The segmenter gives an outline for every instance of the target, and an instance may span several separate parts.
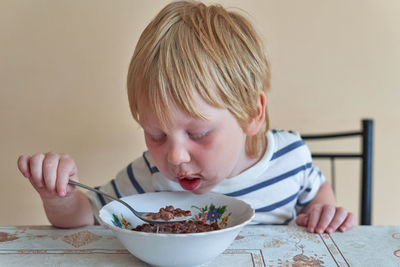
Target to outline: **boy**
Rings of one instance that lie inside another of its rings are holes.
[[[293,132],[269,130],[266,93],[270,83],[270,69],[260,39],[246,19],[217,5],[208,6],[197,2],[175,2],[166,6],[145,29],[138,42],[128,72],[128,95],[131,111],[135,120],[142,126],[148,151],[119,173],[117,177],[100,189],[118,197],[145,192],[169,190],[187,190],[199,195],[212,191],[239,198],[251,204],[256,211],[254,223],[267,224],[287,224],[293,221],[313,232],[347,231],[354,223],[354,216],[342,208],[337,208],[331,188],[319,170],[312,165],[310,152],[298,134]],[[106,201],[93,193],[85,194],[67,185],[68,179],[77,180],[77,168],[73,160],[65,154],[47,153],[20,157],[18,161],[19,170],[29,179],[42,198],[47,216],[52,224],[59,227],[74,227],[97,223],[95,218],[98,210]]]

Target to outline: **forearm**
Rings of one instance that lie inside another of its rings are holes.
[[[301,211],[300,213],[305,213],[311,206],[315,204],[330,205],[334,206],[336,203],[336,201],[333,190],[330,184],[326,181],[321,186],[319,190],[313,200],[308,203]]]
[[[91,204],[88,198],[82,191],[76,190],[66,197],[60,198],[47,199],[43,199],[43,204],[47,217],[51,224],[57,227],[64,228],[70,228],[82,226],[87,225],[93,225],[95,221],[92,209]]]

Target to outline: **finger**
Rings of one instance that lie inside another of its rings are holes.
[[[60,158],[57,173],[58,178],[57,180],[56,187],[57,193],[61,196],[65,196],[67,193],[68,183],[69,179],[73,178],[75,180],[77,179],[76,174],[76,166],[74,161],[67,155],[62,155]]]
[[[30,156],[26,155],[22,155],[18,158],[17,163],[18,167],[20,171],[23,175],[24,177],[28,178],[32,177],[31,176],[29,165],[28,163],[30,159]]]
[[[322,210],[320,218],[318,223],[316,227],[316,232],[319,233],[323,233],[328,226],[331,222],[335,215],[336,209],[334,206],[326,205],[325,205]]]
[[[339,206],[336,210],[334,217],[329,225],[326,230],[327,233],[331,233],[336,231],[338,228],[338,227],[342,225],[346,218],[348,213],[347,212],[344,208],[340,207]]]
[[[309,232],[313,233],[315,232],[315,228],[317,225],[318,224],[322,209],[322,207],[320,206],[316,206],[311,209],[309,213],[309,218],[308,222],[307,229]]]
[[[356,219],[354,215],[355,214],[349,213],[348,214],[345,220],[341,226],[339,228],[340,231],[343,232],[344,232],[350,229],[355,223]]]
[[[300,226],[306,226],[308,222],[308,215],[304,213],[299,214],[296,218],[296,224]]]
[[[30,179],[33,185],[39,188],[43,187],[43,181],[42,168],[44,157],[45,157],[44,154],[40,153],[39,153],[32,156],[29,162],[29,166],[31,174],[31,178]]]
[[[45,158],[43,162],[43,171],[42,169],[43,175],[43,179],[46,187],[49,192],[55,192],[55,188],[57,177],[57,170],[59,162],[59,155],[55,153],[51,152],[49,152],[45,154]]]

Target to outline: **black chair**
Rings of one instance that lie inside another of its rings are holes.
[[[352,137],[361,137],[361,153],[335,153],[331,152],[323,153],[316,153],[312,152],[312,157],[315,159],[326,159],[330,160],[331,178],[333,188],[335,191],[335,159],[352,159],[357,158],[361,159],[362,164],[361,173],[361,185],[360,222],[361,225],[371,225],[372,195],[372,180],[373,150],[373,120],[369,119],[362,119],[362,129],[358,131],[343,132],[319,134],[303,134],[302,137],[306,142],[308,144],[313,141],[332,141],[332,139],[340,139]]]

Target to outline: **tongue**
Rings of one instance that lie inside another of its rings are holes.
[[[179,182],[182,188],[186,190],[191,191],[197,188],[200,182],[200,178],[196,178],[192,179],[182,178],[184,179],[179,179]]]

